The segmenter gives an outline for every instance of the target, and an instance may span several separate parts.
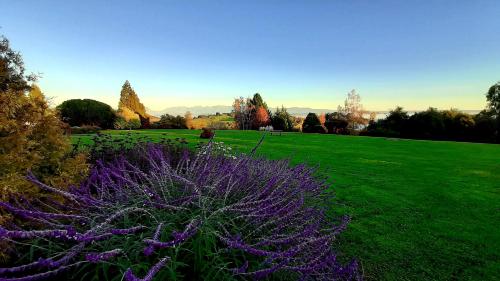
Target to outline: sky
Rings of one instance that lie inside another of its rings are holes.
[[[21,52],[28,71],[43,74],[38,84],[55,105],[67,99],[90,98],[105,102],[116,108],[121,87],[125,80],[129,81],[146,107],[156,110],[174,106],[231,105],[235,97],[252,95],[258,91],[270,106],[326,108],[334,109],[341,104],[350,90],[355,89],[361,97],[364,107],[369,110],[388,110],[398,105],[410,110],[422,110],[431,106],[443,109],[456,108],[464,110],[482,109],[486,106],[485,94],[488,88],[500,79],[500,1],[355,1],[293,1],[256,0],[250,1],[181,1],[84,1],[0,0],[0,33],[9,39],[13,48]]]

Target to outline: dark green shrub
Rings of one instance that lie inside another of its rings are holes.
[[[70,126],[80,126],[87,125],[98,126],[107,129],[112,128],[116,118],[116,115],[113,109],[107,104],[91,99],[73,99],[62,102],[62,104],[57,107],[60,113],[61,119],[65,122],[70,124]]]
[[[275,130],[292,131],[293,127],[293,121],[292,116],[288,113],[284,107],[280,108],[282,109],[277,108],[275,112],[271,117],[271,123],[273,127]]]
[[[209,128],[203,128],[201,133],[200,138],[209,139],[213,137],[214,135],[215,134],[213,129]]]
[[[327,129],[328,133],[333,134],[348,134],[349,132],[348,128],[347,130],[348,123],[346,120],[338,119],[327,119],[325,122],[325,126]]]
[[[307,133],[317,133],[320,129],[316,126],[321,126],[320,120],[319,120],[318,116],[314,113],[309,113],[306,117],[302,125],[302,132]]]

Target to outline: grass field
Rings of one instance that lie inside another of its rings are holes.
[[[291,158],[293,163],[305,161],[313,165],[320,164],[320,171],[329,173],[332,188],[336,190],[337,202],[331,207],[335,212],[352,215],[352,222],[339,240],[341,252],[349,257],[358,257],[367,280],[500,280],[500,145],[467,143],[424,141],[347,136],[286,133],[281,136],[267,136],[258,152],[270,158]],[[258,141],[262,133],[253,131],[217,131],[216,139],[243,151],[249,151]],[[150,130],[137,132],[157,139],[163,133],[172,138],[185,138],[192,143],[198,143],[199,130]],[[74,141],[78,138],[88,142],[89,136],[75,136]],[[112,130],[112,134],[122,133]]]

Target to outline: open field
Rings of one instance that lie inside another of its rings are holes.
[[[337,202],[331,206],[335,212],[352,215],[352,222],[342,236],[341,252],[348,257],[358,257],[367,280],[494,280],[500,277],[500,145],[467,143],[424,141],[314,134],[286,133],[281,136],[267,136],[257,152],[271,158],[291,157],[293,163],[305,161],[313,165],[319,164],[321,171],[329,174],[331,183],[337,194]],[[216,139],[243,151],[249,151],[258,141],[262,133],[254,131],[217,131]],[[191,144],[198,143],[199,130],[147,130],[135,132],[157,139],[164,133],[170,138],[186,138]],[[73,141],[81,138],[84,143],[89,141],[89,136],[75,135]],[[111,134],[122,134],[127,132],[110,131]]]

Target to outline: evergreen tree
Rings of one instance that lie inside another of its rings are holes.
[[[292,130],[293,126],[293,119],[292,117],[282,105],[282,108],[277,108],[271,119],[273,128],[277,130],[290,131]]]
[[[303,123],[302,127],[302,131],[305,133],[325,133],[327,132],[326,128],[322,125],[318,117],[315,113],[309,113],[306,117]]]
[[[135,92],[131,86],[129,81],[127,80],[126,80],[122,87],[119,104],[119,109],[126,107],[141,117],[147,117],[146,112],[145,106],[141,103],[138,96]]]

